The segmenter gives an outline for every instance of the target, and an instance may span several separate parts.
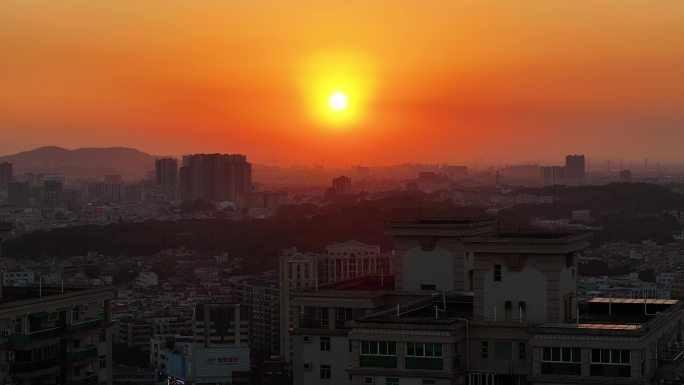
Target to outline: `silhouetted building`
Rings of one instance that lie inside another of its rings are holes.
[[[583,180],[585,177],[585,155],[567,155],[565,163],[565,177],[569,179],[579,180]]]
[[[178,183],[178,166],[176,158],[162,158],[155,161],[155,174],[156,184],[162,188],[162,191],[166,199],[171,200],[176,199],[176,194]]]
[[[539,168],[540,172],[541,179],[544,181],[551,181],[555,179],[564,179],[566,176],[566,168],[562,166],[544,166]]]
[[[92,201],[108,202],[121,200],[122,192],[121,183],[112,183],[97,181],[95,182],[88,182],[83,185],[83,194],[87,200]]]
[[[621,170],[619,176],[620,183],[621,182],[630,183],[632,178],[631,171],[629,170]]]
[[[2,294],[2,305],[0,309],[0,324],[2,331],[0,338],[0,374],[3,384],[27,385],[34,384],[79,384],[84,385],[111,384],[112,353],[111,334],[111,309],[110,302],[113,297],[112,289],[108,287],[87,288],[52,287],[44,285],[29,287],[5,287]]]
[[[13,167],[12,163],[6,162],[2,162],[4,163],[0,163],[0,191],[6,191],[9,183],[13,181]]]
[[[8,205],[14,207],[29,207],[29,200],[30,188],[28,182],[10,182],[7,187],[8,193]]]
[[[108,183],[121,183],[122,181],[122,176],[117,174],[112,174],[110,175],[105,175],[104,177],[104,181]]]
[[[332,188],[334,192],[338,195],[344,195],[351,194],[351,179],[346,176],[340,176],[332,180]]]
[[[174,185],[178,183],[178,170],[177,160],[173,158],[161,158],[156,160],[155,165],[156,179],[156,183],[161,186]]]
[[[252,183],[252,172],[251,165],[247,160],[245,155],[237,154],[191,154],[183,157],[183,165],[179,170],[181,199],[186,200],[202,199],[215,202],[224,201],[236,201],[239,196],[250,191]]]
[[[44,185],[42,195],[42,204],[44,208],[48,208],[53,209],[58,206],[62,203],[62,197],[63,185],[60,181],[56,180],[44,180]]]

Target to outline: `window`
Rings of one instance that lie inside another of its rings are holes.
[[[320,324],[321,326],[325,326],[329,325],[328,319],[329,320],[328,308],[320,308]]]
[[[100,369],[103,369],[107,367],[107,360],[106,356],[100,356],[99,361],[99,365]]]
[[[310,343],[311,341],[311,339],[309,335],[303,335],[302,337],[303,343]]]
[[[392,356],[396,356],[396,342],[392,341],[361,341],[361,355],[373,355]]]
[[[106,334],[105,332],[101,332],[100,334],[99,332],[99,342],[106,342]]]
[[[525,360],[526,358],[526,346],[524,342],[519,342],[518,345],[518,354],[519,360]]]
[[[488,341],[481,341],[481,357],[484,358],[488,358]]]
[[[74,349],[75,347],[76,349],[80,347],[80,341],[79,339],[75,339],[72,344]]]
[[[501,281],[502,276],[501,275],[501,265],[499,264],[495,264],[494,267],[494,281]]]
[[[613,377],[631,377],[631,359],[629,350],[607,349],[592,349],[590,365],[590,376]]]
[[[427,291],[435,291],[436,289],[436,285],[434,284],[421,284],[420,290]]]
[[[512,343],[508,342],[495,342],[495,359],[500,360],[512,360]]]
[[[320,337],[320,350],[323,351],[330,351],[331,349],[331,341],[330,337]]]
[[[364,384],[368,385],[372,385],[374,382],[374,381],[373,377],[364,377]]]
[[[436,383],[437,382],[433,379],[422,379],[422,385],[435,385]]]
[[[442,343],[422,343],[408,342],[406,345],[406,357],[442,357]]]
[[[363,367],[388,368],[397,368],[397,361],[396,342],[392,341],[361,341],[360,366]]]
[[[320,367],[320,378],[323,379],[330,379],[331,377],[331,366],[329,365],[325,365],[321,364]]]
[[[541,368],[541,374],[558,375],[580,375],[581,371],[581,348],[548,347],[544,347],[542,351]]]
[[[386,378],[385,381],[385,385],[399,385],[399,378]]]
[[[302,365],[304,366],[304,370],[307,371],[311,371],[312,369],[312,363],[310,362],[306,362]]]

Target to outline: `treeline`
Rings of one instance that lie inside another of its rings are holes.
[[[277,266],[277,257],[284,247],[295,247],[304,251],[321,251],[325,245],[352,239],[378,245],[387,251],[392,245],[392,239],[384,233],[385,222],[410,217],[481,217],[485,215],[483,210],[459,207],[447,202],[439,202],[428,195],[387,197],[381,200],[333,203],[322,208],[311,205],[295,205],[282,207],[273,217],[266,219],[235,221],[220,219],[196,219],[164,222],[158,221],[149,221],[138,223],[121,223],[104,226],[91,225],[43,231],[17,237],[3,243],[3,255],[16,258],[40,259],[50,256],[65,257],[83,255],[92,251],[112,256],[121,256],[151,255],[165,249],[183,246],[194,250],[210,252],[227,252],[234,256],[246,257],[252,270],[259,271]]]

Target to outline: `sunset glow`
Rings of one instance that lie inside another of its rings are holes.
[[[16,132],[0,141],[0,152],[16,152],[48,143],[68,147],[112,145],[136,147],[155,154],[180,154],[186,152],[246,152],[257,162],[271,163],[274,157],[287,163],[315,161],[330,165],[369,163],[496,161],[510,161],[551,159],[555,154],[582,150],[590,156],[672,160],[681,158],[680,136],[684,121],[683,74],[684,3],[678,0],[663,0],[656,6],[647,1],[553,2],[539,0],[480,2],[435,1],[429,3],[388,1],[329,3],[308,0],[251,2],[84,1],[9,1],[0,2],[0,133]],[[329,100],[334,92],[343,92],[348,101],[344,109],[332,109]]]

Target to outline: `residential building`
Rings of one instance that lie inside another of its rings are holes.
[[[352,186],[351,179],[346,176],[340,176],[332,180],[332,190],[338,195],[346,195],[351,194],[352,190]]]
[[[12,163],[6,162],[0,162],[0,191],[7,191],[9,183],[13,181],[13,167]]]
[[[585,160],[585,155],[567,155],[565,161],[565,177],[569,179],[576,180],[584,180],[586,171]]]
[[[156,184],[162,188],[162,191],[166,199],[171,200],[176,199],[178,183],[178,161],[174,158],[161,158],[155,160],[155,170]]]
[[[106,287],[90,288],[52,287],[43,285],[39,287],[4,287],[0,301],[0,328],[2,332],[0,339],[0,378],[4,384],[28,385],[39,384],[97,385],[112,384],[111,365],[110,301],[113,297],[113,289]]]
[[[9,206],[14,207],[20,207],[22,208],[29,207],[30,189],[29,182],[9,182],[7,185],[7,201]]]
[[[390,222],[387,232],[395,237],[394,287],[376,287],[350,295],[344,285],[353,285],[354,279],[292,292],[290,296],[294,325],[290,333],[294,343],[293,364],[294,382],[298,384],[406,384],[603,384],[608,383],[633,384],[674,383],[684,372],[684,345],[682,341],[682,304],[677,300],[662,299],[590,298],[579,302],[577,296],[577,260],[581,251],[589,245],[590,233],[503,233],[496,230],[496,222],[487,220],[451,221],[423,221]]]
[[[247,307],[238,304],[224,303],[197,303],[194,310],[192,336],[170,335],[157,335],[150,340],[151,363],[173,379],[197,384],[242,383],[249,373],[250,368],[249,327]]]
[[[236,202],[241,195],[251,191],[252,183],[252,168],[245,155],[237,154],[191,154],[183,157],[183,165],[180,169],[180,186],[181,200],[194,200],[201,199],[213,202],[231,201]]]
[[[293,322],[290,303],[290,292],[359,277],[376,275],[380,276],[385,275],[390,279],[393,268],[390,255],[381,253],[379,245],[368,245],[354,240],[326,246],[324,253],[301,253],[295,248],[284,250],[279,259],[280,287],[280,355],[286,362],[290,362],[292,347],[291,340],[288,331],[292,326]]]

